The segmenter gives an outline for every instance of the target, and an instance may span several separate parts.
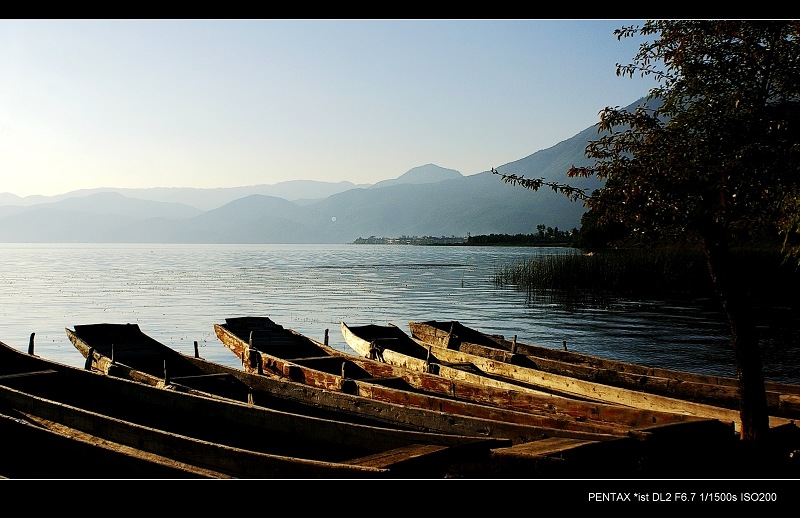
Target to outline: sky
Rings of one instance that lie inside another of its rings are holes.
[[[641,41],[633,38],[618,40],[612,31],[644,20],[508,20],[226,19],[0,19],[0,191],[23,196],[60,194],[86,188],[196,187],[207,188],[271,184],[291,180],[347,181],[364,185],[399,176],[413,168],[431,163],[472,176],[553,146],[596,123],[604,106],[629,106],[657,84],[650,78],[616,76],[616,63],[631,63]]]

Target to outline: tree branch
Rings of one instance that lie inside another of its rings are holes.
[[[550,187],[554,192],[558,192],[565,195],[573,202],[579,200],[586,202],[591,199],[591,195],[587,194],[585,189],[581,189],[567,184],[560,184],[556,182],[551,182],[547,181],[543,178],[534,179],[526,178],[524,176],[512,174],[505,174],[498,172],[495,168],[491,168],[492,173],[500,176],[504,182],[513,185],[517,185],[531,190],[536,191],[543,186]]]

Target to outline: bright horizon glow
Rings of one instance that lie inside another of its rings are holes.
[[[62,194],[76,189],[170,187],[215,188],[277,183],[290,180],[349,181],[360,185],[398,177],[410,169],[431,163],[472,176],[553,146],[598,122],[598,112],[607,106],[628,106],[656,85],[651,79],[616,77],[616,63],[630,63],[638,50],[639,39],[616,40],[612,30],[629,25],[640,25],[644,20],[0,20],[0,190],[21,196]]]

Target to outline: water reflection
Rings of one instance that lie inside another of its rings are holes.
[[[83,359],[65,338],[64,327],[99,322],[138,323],[143,331],[184,353],[192,354],[197,340],[202,357],[238,368],[238,361],[216,338],[212,325],[234,316],[263,315],[320,341],[328,329],[330,345],[350,353],[338,330],[341,320],[352,324],[392,322],[407,330],[408,320],[455,320],[485,331],[555,348],[567,347],[585,353],[672,368],[729,375],[735,372],[725,319],[706,301],[638,301],[549,292],[533,293],[513,286],[497,287],[492,278],[498,267],[539,254],[564,253],[563,249],[538,249],[514,247],[442,247],[383,245],[284,245],[0,244],[0,316],[3,322],[1,341],[26,351],[30,333],[35,331],[37,354],[82,368]],[[777,326],[784,316],[775,315],[763,324],[766,375],[771,379],[800,382],[797,340],[799,326]]]
[[[592,290],[572,289],[540,289],[529,287],[522,288],[526,293],[526,303],[531,306],[544,305],[551,305],[560,307],[568,311],[576,312],[588,308],[609,309],[617,299],[605,292]]]

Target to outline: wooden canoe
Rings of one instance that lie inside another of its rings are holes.
[[[444,378],[457,380],[474,377],[475,370],[481,373],[487,383],[493,383],[498,379],[525,387],[532,387],[555,391],[560,394],[588,398],[598,401],[646,410],[672,413],[719,420],[725,423],[732,423],[737,432],[742,428],[738,410],[644,392],[628,388],[612,386],[505,362],[440,346],[413,338],[395,325],[376,325],[346,326],[343,322],[342,329],[346,343],[357,353],[363,355],[374,355],[378,353],[385,362],[424,372],[435,372]],[[792,419],[775,416],[770,416],[770,426],[792,423]]]
[[[53,362],[3,344],[0,348],[0,408],[21,413],[38,422],[48,421],[111,441],[238,478],[409,478],[445,476],[454,463],[474,455],[483,457],[497,441],[383,428],[298,415],[237,402],[166,390]]]
[[[587,434],[603,433],[617,436],[654,426],[691,420],[691,416],[662,412],[656,412],[562,397],[536,391],[525,392],[514,389],[490,387],[468,381],[447,379],[430,373],[420,372],[343,352],[275,323],[267,317],[228,318],[224,324],[215,324],[215,331],[220,341],[243,361],[243,369],[333,391],[340,391],[398,404],[409,409],[416,407],[457,415],[486,419],[492,435],[509,437],[517,443],[552,436],[592,439]],[[518,428],[516,436],[500,429],[511,424],[538,427],[529,438],[520,434],[525,431]]]
[[[393,425],[425,425],[444,432],[461,431],[475,425],[478,434],[498,428],[499,423],[431,410],[400,405],[310,386],[295,382],[237,370],[195,357],[181,354],[144,334],[136,324],[94,324],[75,327],[75,331],[66,329],[69,339],[87,360],[86,367],[94,370],[159,387],[213,397],[231,397],[249,400],[254,403],[271,405],[278,401],[282,409],[292,409],[316,414],[319,409],[348,420],[355,414],[365,417],[387,420]],[[580,438],[558,437],[555,443],[546,435],[532,456],[529,448],[521,452],[516,449],[502,455],[501,443],[491,450],[491,455],[481,462],[461,463],[456,473],[463,477],[517,477],[578,476],[586,471],[585,461],[597,461],[604,455],[614,453],[602,464],[619,467],[617,472],[606,466],[605,473],[632,474],[642,457],[642,450],[647,442],[640,435],[624,434],[624,428],[619,436],[584,434]],[[571,456],[569,464],[562,461],[569,444],[579,452]],[[203,392],[221,382],[223,389],[215,394]],[[517,439],[524,428],[509,426]],[[600,447],[606,441],[615,442],[616,448]],[[133,369],[136,365],[152,369],[151,373]],[[114,356],[114,361],[100,351]],[[647,430],[655,436],[657,431]]]
[[[507,341],[504,336],[487,334],[456,321],[430,321],[409,321],[410,336],[423,342],[445,348],[504,362],[579,379],[726,408],[738,409],[740,398],[738,382],[736,378],[673,370],[614,360],[565,350],[518,342],[515,338]],[[771,415],[796,419],[800,417],[800,385],[766,381],[767,403]]]
[[[13,416],[0,412],[0,435],[3,439],[0,443],[0,477],[11,479],[165,479],[230,478],[225,473],[204,469],[145,451],[139,448],[126,446],[52,422],[45,423],[31,419],[27,415],[11,409]]]
[[[137,324],[94,324],[75,326],[74,330],[66,329],[67,336],[79,352],[87,359],[86,368],[159,387],[213,397],[222,397],[294,413],[371,425],[456,435],[499,438],[497,448],[505,442],[529,440],[542,436],[542,420],[525,415],[522,423],[495,421],[487,418],[511,416],[511,412],[486,413],[486,419],[405,405],[343,392],[224,366],[201,358],[182,354],[142,332]],[[626,435],[629,428],[609,425],[595,427],[582,426],[580,431],[589,431],[593,434]],[[538,427],[530,428],[528,421]]]
[[[648,414],[653,421],[633,427],[627,436],[597,438],[553,431],[537,440],[516,442],[512,447],[493,448],[487,464],[477,464],[478,471],[471,474],[469,468],[462,466],[462,473],[482,478],[561,478],[595,476],[602,478],[621,477],[680,478],[690,473],[694,476],[718,478],[760,472],[753,464],[744,461],[738,438],[732,425],[716,419],[699,418],[678,414],[654,412],[617,405],[597,404],[555,396],[533,397],[527,393],[509,391],[514,400],[523,400],[543,412],[567,408],[572,412],[582,408],[580,421],[592,419],[589,408],[606,417],[614,415],[624,421]],[[228,318],[225,324],[215,324],[217,335],[224,344],[243,359],[245,370],[261,371],[261,375],[275,375],[284,380],[323,385],[339,391],[342,387],[371,390],[376,382],[391,386],[400,381],[414,390],[405,390],[404,405],[408,408],[420,403],[415,396],[426,391],[426,385],[444,378],[428,373],[421,373],[341,352],[277,324],[265,317]],[[796,440],[781,449],[764,473],[780,476],[797,476],[797,467],[785,473],[779,469],[800,442]],[[470,394],[466,383],[444,380],[459,395]],[[316,367],[333,366],[329,371],[310,370],[305,363]],[[342,365],[346,372],[354,375],[355,379],[341,379]],[[266,354],[259,350],[283,351],[279,357]],[[398,398],[398,393],[386,391],[380,397]],[[473,387],[491,393],[493,388]]]

